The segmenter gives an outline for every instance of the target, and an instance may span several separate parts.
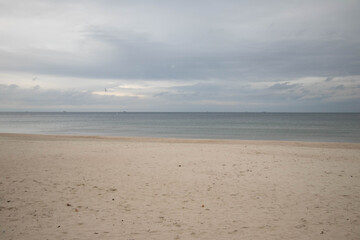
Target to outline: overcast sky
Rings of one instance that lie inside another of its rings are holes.
[[[250,0],[200,0],[196,1],[148,0],[80,0],[76,1],[34,0],[0,0],[0,111],[206,111],[314,111],[327,112],[360,111],[360,0],[300,0],[296,1]]]

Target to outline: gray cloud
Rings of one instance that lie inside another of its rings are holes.
[[[89,88],[61,90],[61,86],[50,89],[31,89],[27,86],[11,87],[12,82],[5,79],[0,79],[7,87],[6,91],[15,91],[17,96],[2,97],[2,101],[12,102],[14,106],[27,103],[38,107],[50,103],[85,108],[87,103],[116,106],[124,102],[135,109],[154,110],[156,105],[163,109],[171,108],[169,102],[174,106],[186,105],[188,110],[205,108],[218,109],[212,105],[232,106],[226,109],[245,110],[246,102],[253,104],[255,110],[264,108],[277,109],[276,102],[284,109],[292,109],[297,103],[303,110],[310,100],[320,106],[325,101],[353,103],[357,98],[346,98],[358,93],[358,88],[349,89],[348,85],[335,81],[337,85],[330,85],[336,77],[360,76],[360,14],[360,2],[347,0],[343,1],[327,0],[315,1],[195,1],[95,1],[91,0],[71,1],[16,1],[0,1],[0,73],[31,74],[41,77],[31,77],[36,83],[45,75],[68,78],[81,78],[100,83],[93,85],[117,89],[119,95],[107,96],[97,95]],[[148,105],[139,98],[124,97],[127,89],[116,87],[126,81],[139,82],[145,86],[145,82],[160,81],[178,83],[177,86],[140,90],[132,90],[131,95],[151,97]],[[294,80],[320,76],[324,85],[317,81],[309,87]],[[266,86],[255,88],[252,84],[265,82]],[[282,105],[284,99],[291,100],[288,107]],[[107,84],[108,79],[114,80],[111,84]],[[352,80],[358,83],[359,78]]]
[[[63,109],[75,107],[79,107],[97,109],[95,108],[110,106],[113,110],[117,107],[121,109],[128,105],[129,103],[136,102],[137,97],[123,97],[107,96],[95,95],[90,92],[84,91],[75,91],[45,90],[38,86],[29,89],[25,89],[13,84],[14,85],[0,85],[0,107],[10,110],[17,106],[22,106],[23,109],[38,110],[43,108],[48,109]]]
[[[341,4],[332,1],[306,2],[295,4],[274,1],[270,4],[247,2],[240,4],[235,1],[227,1],[223,4],[213,1],[209,4],[202,1],[192,3],[191,8],[187,4],[171,2],[162,5],[145,1],[132,4],[127,1],[100,5],[90,0],[90,10],[84,14],[92,14],[92,7],[99,7],[100,14],[104,14],[106,10],[110,10],[110,14],[122,13],[122,7],[137,15],[129,17],[129,25],[119,23],[120,27],[108,21],[96,24],[89,19],[81,20],[72,36],[65,40],[78,42],[77,49],[66,51],[54,48],[38,48],[33,45],[19,51],[0,51],[2,70],[9,70],[39,72],[49,74],[59,74],[80,76],[94,78],[141,78],[145,79],[196,78],[206,79],[211,78],[231,79],[252,78],[260,79],[272,77],[337,76],[359,74],[358,60],[360,53],[360,30],[357,23],[360,19],[357,14],[350,17],[348,13],[360,8],[354,1],[345,1]],[[57,8],[59,3],[44,5],[27,6],[33,11],[51,9],[52,4]],[[62,6],[73,19],[76,11],[69,11],[71,4],[68,2]],[[315,20],[307,26],[308,19]],[[116,21],[124,19],[113,16]],[[47,14],[41,18],[46,22]],[[297,7],[305,12],[296,11]],[[80,4],[74,4],[75,10]],[[333,18],[339,21],[335,25]],[[206,12],[201,10],[206,6]],[[284,15],[286,9],[289,15]],[[17,9],[13,4],[12,9]],[[45,30],[42,34],[48,34]],[[240,17],[241,13],[246,15]]]
[[[128,34],[124,39],[97,33],[97,35],[87,35],[87,41],[94,41],[106,46],[109,50],[99,50],[94,53],[94,57],[89,59],[59,52],[40,50],[24,52],[18,54],[0,51],[1,66],[2,70],[20,71],[93,78],[106,78],[163,79],[209,79],[216,78],[224,80],[230,79],[242,81],[278,78],[283,79],[310,76],[335,76],[360,75],[359,59],[360,53],[360,44],[337,41],[300,41],[254,42],[240,41],[229,50],[195,49],[177,48],[168,44],[152,42],[142,36]]]
[[[298,84],[290,84],[287,82],[283,83],[278,83],[274,84],[268,88],[271,90],[286,90],[294,88],[298,86]]]
[[[276,83],[268,82],[251,85],[216,81],[165,87],[166,86],[142,88],[128,86],[108,89],[107,93],[103,91],[97,92],[73,90],[49,90],[36,86],[29,88],[23,88],[16,85],[0,85],[0,108],[10,110],[20,106],[27,110],[58,109],[63,110],[80,109],[92,111],[106,110],[111,111],[147,111],[151,109],[155,111],[207,111],[267,111],[270,107],[274,111],[337,111],[339,105],[345,111],[358,111],[360,107],[360,77],[351,77],[349,78],[335,78],[331,81],[323,81],[327,78],[302,79],[286,82]]]

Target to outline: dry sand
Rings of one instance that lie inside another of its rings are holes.
[[[310,143],[247,141],[184,140],[132,138],[53,136],[0,134],[0,239],[360,239],[360,144]]]

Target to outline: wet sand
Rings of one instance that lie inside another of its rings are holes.
[[[256,141],[193,140],[136,138],[55,136],[14,134],[0,134],[0,239],[360,239],[360,144],[340,143],[316,143]]]

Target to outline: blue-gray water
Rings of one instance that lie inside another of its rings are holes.
[[[0,113],[0,133],[28,133],[51,134],[93,135],[116,136],[134,136],[180,138],[203,138],[226,139],[261,140],[319,141],[326,142],[360,142],[360,113]]]

